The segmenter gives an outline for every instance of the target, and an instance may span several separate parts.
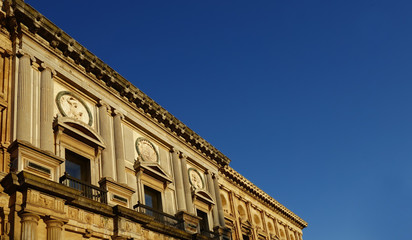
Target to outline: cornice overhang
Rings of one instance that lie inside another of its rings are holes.
[[[308,223],[299,217],[280,203],[255,185],[239,173],[229,166],[224,167],[219,169],[222,175],[228,180],[234,184],[240,187],[252,195],[256,197],[265,205],[271,208],[277,212],[291,220],[293,223],[302,229],[308,226]]]
[[[199,151],[209,159],[222,166],[230,164],[230,159],[184,124],[140,90],[79,43],[33,8],[22,0],[5,0],[3,7],[3,11],[7,13],[8,30],[16,35],[21,34],[21,25],[26,26],[32,34],[39,36],[48,42],[51,48],[57,53],[61,53],[66,57],[72,59],[74,63],[82,67],[86,72],[91,74],[101,81],[108,87],[115,90],[118,95],[135,106],[137,111],[142,111],[154,121],[160,124],[170,133],[184,140],[190,146]]]

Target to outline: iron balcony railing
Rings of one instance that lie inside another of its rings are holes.
[[[169,226],[175,227],[177,228],[179,223],[176,217],[172,215],[165,213],[161,211],[148,206],[144,205],[139,202],[134,207],[137,211],[151,216],[154,217],[155,221],[157,221]]]
[[[69,175],[69,174],[65,172],[63,176],[61,176],[59,180],[61,184],[63,184],[67,186],[75,189],[81,191],[82,196],[99,202],[107,204],[107,192],[106,190],[90,184],[82,181]]]

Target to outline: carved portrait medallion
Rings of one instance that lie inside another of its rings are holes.
[[[151,142],[144,138],[137,138],[136,143],[136,149],[139,155],[142,159],[144,161],[159,162],[159,156],[154,146]]]
[[[200,174],[196,169],[192,168],[188,169],[189,180],[192,186],[196,189],[203,189],[204,187],[204,183],[202,178]]]
[[[68,91],[62,91],[57,94],[56,99],[56,103],[61,114],[65,117],[67,117],[75,119],[91,126],[93,121],[92,116],[90,110],[81,98],[80,98],[74,94]]]

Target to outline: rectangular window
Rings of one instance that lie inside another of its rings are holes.
[[[209,230],[208,217],[207,213],[206,213],[202,211],[197,209],[197,216],[201,218],[201,219],[199,223],[200,231],[201,233],[206,231],[208,232]]]
[[[78,179],[86,183],[90,183],[90,160],[78,154],[66,149],[65,152],[65,166],[66,170],[65,170],[70,176]]]
[[[145,186],[144,185],[145,204],[148,207],[158,211],[162,211],[161,193],[149,187]],[[153,215],[153,213],[154,212],[150,211],[145,212],[150,215]]]

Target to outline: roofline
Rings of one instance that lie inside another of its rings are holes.
[[[13,38],[18,36],[19,32],[19,22],[28,27],[29,31],[40,36],[49,43],[51,48],[62,53],[65,57],[70,58],[78,65],[84,68],[86,72],[90,73],[107,85],[118,92],[121,97],[128,100],[137,110],[141,109],[144,113],[149,115],[154,121],[159,123],[164,126],[166,131],[183,139],[192,147],[204,154],[209,159],[217,162],[221,173],[233,182],[242,186],[250,193],[256,196],[264,203],[271,207],[277,212],[287,217],[303,229],[308,225],[306,222],[263,191],[233,169],[227,165],[232,161],[212,145],[184,124],[165,109],[123,77],[113,69],[62,30],[32,7],[21,0],[4,0],[2,10],[6,12],[6,25]]]
[[[262,202],[266,205],[270,207],[276,212],[284,216],[292,221],[296,225],[302,229],[308,226],[308,223],[291,211],[272,197],[259,188],[246,178],[229,166],[226,166],[220,169],[221,174],[227,179],[234,184],[239,186],[248,192],[252,195],[257,197]]]
[[[182,138],[191,146],[199,151],[212,161],[216,161],[221,167],[230,164],[230,159],[212,145],[175,117],[126,79],[75,40],[49,20],[36,10],[22,0],[4,0],[3,9],[7,14],[6,20],[8,28],[12,35],[17,36],[20,22],[28,27],[29,31],[40,36],[49,43],[51,48],[58,50],[66,57],[73,59],[76,64],[82,66],[88,73],[92,73],[96,78],[102,81],[108,86],[116,90],[121,97],[128,100],[137,110],[141,109],[145,114],[149,114],[152,119],[164,126],[167,131],[172,134]]]

